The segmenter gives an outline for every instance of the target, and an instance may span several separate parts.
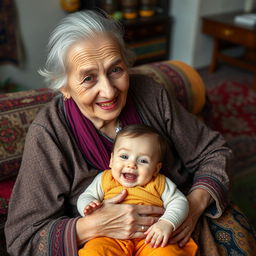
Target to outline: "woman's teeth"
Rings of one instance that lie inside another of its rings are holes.
[[[108,107],[116,103],[116,99],[113,100],[108,102],[101,103],[97,103],[101,106],[104,107]]]
[[[101,103],[100,105],[104,107],[109,106],[111,106],[113,104],[113,100],[112,102],[106,103]]]

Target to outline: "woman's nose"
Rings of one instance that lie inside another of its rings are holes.
[[[116,88],[113,86],[111,82],[108,78],[109,77],[104,77],[101,79],[100,88],[100,95],[103,97],[108,98],[110,99],[114,97],[115,95]]]

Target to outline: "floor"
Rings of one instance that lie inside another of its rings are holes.
[[[231,80],[243,83],[248,85],[252,84],[253,77],[252,72],[247,71],[243,69],[225,64],[220,64],[217,69],[216,72],[212,73],[208,72],[208,68],[207,67],[200,69],[198,69],[199,74],[200,74],[205,82],[206,86],[208,89],[212,89],[213,87],[218,85],[223,82],[229,80]]]

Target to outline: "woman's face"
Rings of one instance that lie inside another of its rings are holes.
[[[119,46],[115,40],[111,36],[105,35],[99,35],[90,39],[82,41],[74,45],[69,51],[67,55],[68,70],[67,75],[67,82],[66,86],[61,88],[62,93],[68,98],[72,97],[78,106],[80,110],[88,119],[92,121],[96,128],[100,128],[109,122],[116,120],[120,113],[126,102],[127,94],[129,86],[129,80],[127,67],[122,57]]]

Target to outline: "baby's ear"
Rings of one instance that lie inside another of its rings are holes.
[[[111,169],[113,165],[113,151],[111,154],[109,166]]]
[[[161,169],[162,167],[162,162],[158,162],[156,165],[156,170],[155,168],[154,176],[158,176],[157,175]]]

